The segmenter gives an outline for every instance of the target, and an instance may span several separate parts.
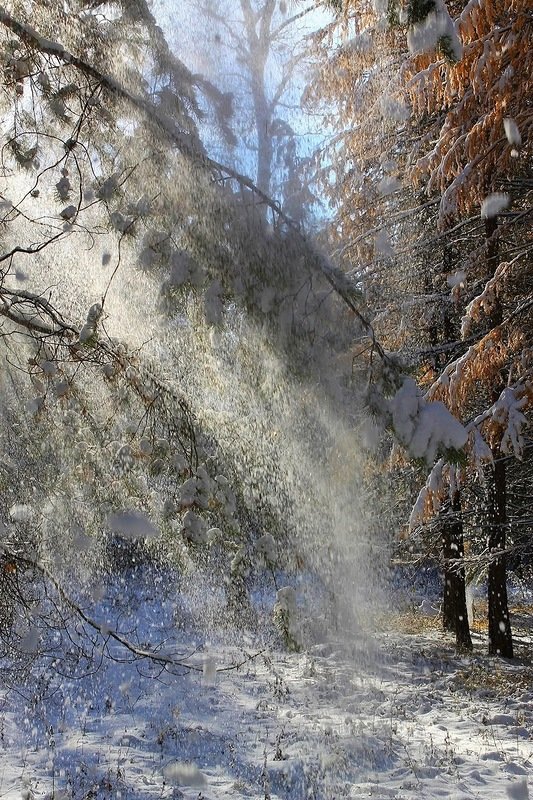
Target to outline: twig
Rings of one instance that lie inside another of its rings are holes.
[[[63,602],[69,608],[89,626],[106,640],[111,639],[123,647],[138,659],[147,659],[166,668],[173,667],[179,667],[190,671],[203,672],[203,666],[199,666],[178,658],[171,654],[160,653],[156,650],[139,646],[106,624],[99,622],[84,611],[79,604],[69,595],[55,576],[41,563],[26,556],[22,556],[11,551],[5,545],[0,545],[1,550],[14,562],[20,563],[37,571],[52,584]],[[253,654],[246,654],[245,658],[240,661],[216,670],[218,672],[224,672],[238,669],[258,657],[265,652],[265,648]]]

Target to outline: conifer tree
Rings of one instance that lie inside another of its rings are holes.
[[[329,100],[339,105],[341,126],[323,160],[338,211],[333,236],[339,236],[342,255],[365,287],[372,287],[370,301],[380,309],[375,325],[387,343],[403,351],[427,387],[427,399],[442,399],[469,429],[468,462],[463,469],[437,462],[413,510],[412,523],[436,512],[442,500],[454,507],[453,520],[461,523],[460,494],[464,505],[478,474],[484,473],[487,498],[484,528],[492,553],[489,569],[489,652],[512,655],[505,589],[505,459],[523,456],[531,388],[526,329],[530,328],[527,255],[532,245],[523,223],[531,216],[529,173],[531,121],[527,99],[531,89],[531,19],[525,2],[480,2],[461,5],[433,0],[383,6],[348,0],[334,5],[337,16],[321,39],[326,43],[322,84]],[[381,184],[380,148],[400,156],[398,176],[403,178],[405,204],[376,201],[374,194]],[[405,95],[414,113],[407,126],[376,138],[384,96],[400,103]],[[415,296],[409,301],[389,284],[403,273],[410,275],[410,290]],[[459,526],[452,521],[453,535],[447,534],[446,549],[462,553],[461,539],[454,541]],[[461,559],[449,559],[449,585],[462,576]],[[464,584],[461,579],[460,603],[451,602],[450,617],[464,617]],[[327,48],[342,31],[346,40],[331,59]],[[389,63],[400,63],[401,84],[391,84]],[[413,282],[413,264],[421,264],[418,288]],[[409,180],[419,202],[407,201]],[[410,322],[411,310],[425,308],[426,312]],[[401,37],[405,34],[411,54],[407,59]],[[435,258],[436,246],[447,253],[440,262]],[[424,338],[420,338],[420,320],[426,320]],[[432,202],[437,204],[437,214],[432,216]]]
[[[444,358],[443,342],[447,343],[457,322],[454,304],[444,281],[444,291],[438,278],[450,267],[452,249],[435,234],[428,240],[427,232],[435,226],[435,202],[411,190],[405,178],[405,166],[409,150],[409,142],[419,131],[408,129],[409,114],[399,82],[392,77],[406,57],[405,37],[396,18],[390,19],[386,9],[360,3],[345,3],[330,30],[322,32],[324,67],[314,95],[315,100],[321,99],[323,87],[329,102],[338,102],[342,128],[336,132],[332,146],[324,154],[324,186],[337,210],[332,227],[334,238],[339,237],[341,259],[361,282],[377,334],[388,349],[397,352],[407,369],[417,373],[422,382],[439,369]],[[461,648],[471,646],[466,609],[464,571],[460,564],[462,556],[462,519],[458,511],[459,491],[456,487],[452,504],[448,503],[439,520],[442,565],[444,570],[443,621],[446,628],[454,632]],[[327,45],[330,36],[339,27],[347,38],[332,58]],[[403,481],[395,484],[395,492],[411,492],[412,477],[407,478],[405,467],[400,473]],[[361,96],[355,103],[345,99],[354,86],[360,87]],[[348,155],[355,168],[343,172]],[[333,183],[330,171],[335,168],[340,169]]]
[[[489,652],[511,657],[513,652],[507,604],[505,556],[507,527],[505,455],[523,456],[524,412],[530,403],[530,372],[524,365],[525,338],[516,329],[517,316],[522,326],[529,324],[522,288],[514,292],[505,276],[523,268],[530,245],[526,238],[514,259],[502,250],[502,229],[508,231],[532,210],[526,193],[508,193],[503,189],[527,168],[531,121],[525,100],[531,87],[530,73],[532,25],[526,2],[506,3],[482,2],[465,6],[449,34],[455,50],[436,60],[434,49],[439,44],[426,38],[439,29],[439,18],[447,9],[433,3],[414,25],[414,53],[406,73],[406,85],[416,112],[429,120],[427,133],[411,160],[411,178],[424,181],[427,192],[440,191],[439,224],[443,230],[452,229],[460,219],[479,212],[484,221],[476,247],[463,267],[465,278],[475,288],[466,307],[462,326],[465,339],[477,333],[462,356],[448,364],[442,379],[437,380],[429,395],[445,397],[453,409],[470,407],[475,415],[471,427],[478,451],[493,463],[486,471],[487,510],[486,533],[491,560],[489,566]],[[485,430],[492,452],[481,446],[479,436]],[[515,211],[507,210],[512,201]]]

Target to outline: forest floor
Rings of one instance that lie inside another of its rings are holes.
[[[533,671],[527,614],[517,609],[514,620],[517,637],[517,657],[511,661],[486,657],[484,630],[475,632],[475,650],[472,656],[457,656],[450,639],[442,634],[434,618],[418,612],[386,616],[378,632],[353,634],[311,646],[304,652],[294,654],[227,633],[208,637],[184,617],[164,651],[179,651],[198,671],[179,670],[173,675],[142,660],[127,661],[120,649],[83,677],[66,678],[56,663],[36,680],[35,667],[25,684],[2,691],[0,710],[0,798],[93,798],[174,798],[178,800],[211,800],[251,798],[255,800],[339,800],[343,798],[453,798],[457,800],[527,800],[529,781],[533,782]],[[121,627],[127,629],[127,616],[143,636],[156,632],[177,613],[175,603],[155,601],[137,592],[136,602],[128,605]],[[243,661],[247,662],[227,671],[215,671]]]

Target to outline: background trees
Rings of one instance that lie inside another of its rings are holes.
[[[383,298],[375,329],[398,350],[428,386],[427,398],[442,399],[469,429],[468,462],[461,468],[438,461],[413,511],[412,524],[435,512],[446,496],[452,509],[451,528],[443,517],[446,565],[451,569],[446,585],[453,586],[452,623],[464,645],[464,586],[453,577],[462,575],[462,534],[457,526],[465,522],[470,547],[487,557],[489,580],[489,648],[492,653],[512,654],[505,585],[505,552],[508,533],[506,467],[511,457],[524,458],[531,377],[524,350],[530,325],[527,256],[532,243],[521,222],[531,215],[528,148],[531,114],[527,98],[530,91],[531,21],[524,4],[476,3],[463,6],[414,3],[380,10],[358,2],[335,4],[337,17],[321,36],[326,43],[342,37],[334,58],[325,50],[324,74],[314,93],[317,99],[324,88],[330,101],[338,104],[342,126],[324,163],[334,177],[328,188],[338,210],[331,236],[341,239],[341,253],[372,297]],[[385,130],[382,97],[407,98],[414,113],[407,124],[378,139],[388,149],[380,162],[374,129]],[[386,63],[401,63],[400,85],[392,83]],[[483,475],[484,511],[480,511],[476,477]]]
[[[270,0],[244,0],[234,3],[191,0],[179,13],[192,25],[200,19],[208,34],[201,44],[192,45],[181,33],[174,45],[194,71],[205,76],[218,87],[228,109],[231,133],[224,137],[214,137],[213,125],[203,127],[209,149],[219,160],[232,165],[251,177],[261,191],[278,199],[293,219],[301,221],[312,198],[303,185],[303,165],[314,133],[301,120],[300,96],[305,84],[305,73],[311,59],[306,39],[314,12],[310,3],[302,7]]]
[[[505,569],[506,534],[508,530],[505,455],[523,456],[521,433],[527,423],[522,413],[529,404],[527,388],[531,375],[523,360],[524,332],[531,327],[526,311],[520,322],[520,332],[513,326],[517,315],[521,317],[524,297],[516,284],[512,290],[501,274],[525,269],[522,257],[530,248],[529,237],[521,241],[521,254],[513,257],[502,244],[499,216],[511,202],[511,195],[502,190],[530,161],[527,146],[522,150],[522,133],[528,141],[531,114],[523,108],[531,85],[527,63],[531,55],[531,22],[524,4],[515,3],[509,8],[502,4],[485,3],[466,7],[458,19],[457,28],[463,46],[459,63],[429,60],[426,54],[416,54],[412,60],[412,72],[407,84],[418,113],[435,114],[426,136],[433,138],[437,130],[436,144],[412,158],[411,176],[428,176],[427,191],[441,190],[439,222],[444,229],[480,208],[482,221],[478,242],[463,266],[466,281],[472,284],[462,323],[462,337],[474,337],[465,353],[446,367],[447,386],[443,393],[451,406],[464,415],[467,408],[476,416],[472,426],[489,440],[493,462],[486,479],[486,521],[484,525],[491,559],[488,572],[489,620],[489,651],[495,654],[513,655],[507,607]],[[521,208],[521,195],[512,198],[520,210],[506,219],[508,228],[522,215],[531,216],[530,203]]]

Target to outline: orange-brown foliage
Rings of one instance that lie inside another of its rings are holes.
[[[497,188],[499,180],[519,171],[530,156],[533,139],[533,111],[530,101],[533,88],[533,19],[530,0],[469,0],[458,20],[458,29],[464,48],[463,58],[456,65],[436,58],[436,54],[418,54],[412,57],[404,68],[404,79],[414,112],[420,121],[425,118],[429,125],[419,150],[415,151],[411,167],[411,179],[415,185],[425,183],[428,193],[439,192],[444,196],[441,205],[441,226],[446,226],[453,219],[476,211],[484,197]],[[523,147],[517,158],[514,147],[505,137],[503,121],[506,116],[514,119],[522,135]]]

